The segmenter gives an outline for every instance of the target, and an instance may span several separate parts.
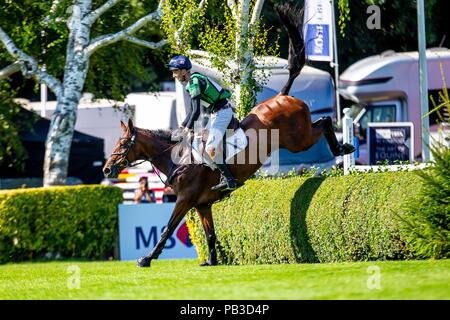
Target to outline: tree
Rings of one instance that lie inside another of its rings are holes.
[[[202,0],[198,6],[194,0],[171,0],[166,2],[163,20],[163,26],[173,51],[177,53],[184,53],[194,57],[207,58],[223,75],[223,83],[231,89],[237,110],[238,118],[243,118],[254,105],[256,101],[256,93],[259,88],[258,84],[255,80],[255,57],[259,55],[276,54],[278,46],[266,47],[267,31],[261,24],[259,19],[264,0],[227,0],[227,2],[212,0],[206,2]],[[184,15],[184,10],[191,12],[188,20]],[[192,9],[197,7],[197,11]]]
[[[285,33],[273,9],[275,3],[282,1],[246,0],[229,0],[225,1],[210,0],[206,3],[202,0],[197,10],[192,10],[196,5],[195,0],[171,0],[166,2],[163,19],[163,26],[174,53],[185,53],[194,57],[206,58],[223,74],[222,81],[233,92],[233,100],[237,108],[237,116],[240,120],[247,115],[251,108],[255,105],[257,92],[261,89],[260,85],[269,74],[266,72],[256,72],[256,63],[258,56],[271,55],[275,56],[279,55],[279,48],[277,37]],[[349,11],[348,6],[348,0],[339,0],[338,5],[340,16],[339,24],[344,28]],[[269,23],[275,27],[276,36],[269,39],[269,29],[264,26],[260,18],[265,2],[267,3],[265,12],[265,16],[270,16]],[[184,9],[194,14],[187,19],[183,19]],[[286,36],[283,46],[288,48]],[[184,33],[178,30],[183,27]],[[193,50],[197,48],[204,51]]]
[[[76,118],[77,107],[83,90],[85,86],[90,62],[94,54],[107,46],[123,40],[141,46],[153,49],[162,47],[167,41],[150,42],[137,37],[139,31],[153,22],[159,23],[162,15],[162,0],[155,11],[151,12],[146,8],[141,8],[135,3],[133,8],[139,8],[130,13],[131,5],[122,3],[122,7],[119,6],[120,0],[109,0],[105,2],[86,0],[77,0],[73,1],[63,0],[37,2],[26,0],[20,4],[16,2],[8,1],[2,5],[2,14],[24,13],[33,12],[33,8],[39,9],[39,12],[47,12],[38,24],[27,24],[27,20],[12,20],[19,24],[12,28],[10,23],[6,23],[12,37],[3,28],[3,21],[12,21],[3,19],[0,28],[0,39],[9,54],[20,63],[22,74],[27,77],[31,77],[40,82],[45,83],[57,98],[57,106],[52,118],[49,132],[47,137],[44,170],[44,186],[64,184],[67,176],[68,159]],[[110,20],[101,18],[108,15],[108,10],[114,19],[129,22],[128,26],[119,30],[113,30],[122,24],[113,25]],[[66,56],[60,55],[58,50],[51,50],[59,46],[66,46]],[[28,45],[37,39],[42,40],[44,46]],[[136,13],[146,12],[140,18],[130,23]],[[47,35],[41,35],[36,29],[43,25]],[[21,46],[29,48],[29,54],[22,50]],[[146,6],[151,7],[152,1],[146,1]],[[62,81],[60,74],[63,70]],[[13,38],[18,40],[17,45]],[[111,9],[116,6],[116,10]],[[95,23],[97,27],[93,28]]]

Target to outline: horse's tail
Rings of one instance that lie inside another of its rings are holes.
[[[288,32],[289,40],[289,49],[288,62],[289,78],[287,82],[280,92],[283,95],[288,95],[291,87],[295,79],[300,73],[305,63],[306,58],[305,55],[305,47],[302,33],[303,27],[303,9],[286,4],[280,4],[275,6],[275,8],[280,18]]]

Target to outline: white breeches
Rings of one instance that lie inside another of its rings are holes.
[[[221,162],[221,159],[215,159],[217,152],[222,149],[220,146],[221,143],[226,130],[232,118],[233,114],[233,110],[230,106],[229,108],[219,110],[219,111],[210,115],[210,119],[206,127],[209,131],[208,137],[206,142],[205,149],[212,159],[212,160]]]

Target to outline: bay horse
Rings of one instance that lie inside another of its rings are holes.
[[[217,265],[216,240],[212,212],[212,204],[226,196],[230,192],[211,191],[212,187],[218,184],[220,177],[220,173],[205,165],[197,164],[183,165],[174,172],[175,165],[172,160],[171,150],[176,142],[172,142],[170,132],[161,130],[147,130],[135,127],[130,119],[127,125],[121,121],[122,135],[102,170],[107,178],[114,178],[118,176],[119,172],[133,162],[139,160],[148,160],[159,170],[170,178],[171,185],[177,196],[174,209],[166,227],[162,233],[159,241],[148,255],[139,259],[137,263],[139,267],[149,267],[152,260],[158,258],[167,241],[188,211],[194,207],[204,228],[209,251],[208,260],[201,265],[208,266]],[[242,184],[258,170],[269,156],[278,147],[285,148],[294,153],[306,150],[316,143],[323,134],[326,138],[332,152],[335,156],[347,154],[354,151],[354,146],[347,144],[341,145],[337,140],[332,127],[331,117],[324,117],[312,123],[309,107],[301,100],[288,95],[292,83],[299,74],[305,63],[304,43],[301,32],[302,28],[301,15],[299,11],[291,9],[288,5],[277,5],[276,9],[289,34],[289,55],[288,59],[289,79],[279,94],[255,106],[247,117],[243,119],[240,126],[246,133],[250,130],[258,131],[265,129],[269,137],[272,130],[279,130],[279,141],[278,146],[271,146],[271,139],[265,139],[266,144],[267,156],[258,159],[253,163],[247,160],[244,164],[233,162],[229,167],[238,184]],[[244,153],[245,159],[249,159],[249,146],[240,153]],[[239,153],[236,157],[243,156]]]

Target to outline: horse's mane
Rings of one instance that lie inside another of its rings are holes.
[[[150,136],[156,137],[159,140],[171,145],[177,143],[173,141],[171,139],[171,134],[172,134],[170,130],[156,129],[158,130],[139,129],[141,130],[146,134]]]

